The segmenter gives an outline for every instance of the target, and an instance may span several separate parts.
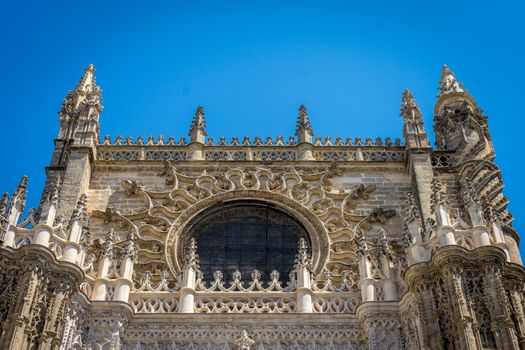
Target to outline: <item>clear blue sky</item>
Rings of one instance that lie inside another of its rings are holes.
[[[73,88],[88,62],[96,65],[98,82],[103,90],[105,110],[101,117],[101,135],[145,136],[159,135],[180,137],[186,135],[196,106],[201,103],[206,111],[209,135],[215,136],[293,135],[297,106],[303,102],[309,109],[315,133],[322,136],[402,137],[399,113],[401,91],[406,87],[413,92],[424,114],[428,132],[432,131],[433,108],[441,66],[448,64],[486,112],[506,187],[504,191],[511,201],[510,207],[516,217],[515,226],[521,234],[525,224],[522,156],[524,123],[522,90],[525,79],[523,64],[524,49],[523,2],[453,1],[412,2],[383,1],[338,2],[278,1],[172,1],[168,2],[100,1],[74,2],[4,1],[1,8],[0,27],[2,33],[0,62],[3,69],[0,81],[0,96],[2,119],[0,190],[12,192],[23,174],[29,175],[29,206],[36,206],[58,128],[57,112],[68,89]]]

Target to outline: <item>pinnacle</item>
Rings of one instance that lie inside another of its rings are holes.
[[[87,72],[92,73],[94,73],[96,70],[93,64],[90,63],[84,70],[87,74]]]
[[[448,75],[453,75],[451,76],[455,77],[455,75],[450,69],[448,66],[449,65],[444,64],[442,68],[441,80]]]
[[[200,104],[196,109],[194,117],[192,121],[191,127],[189,132],[189,136],[193,138],[197,132],[201,132],[204,136],[208,136],[205,130],[206,126],[205,115],[203,107]]]
[[[313,135],[313,131],[310,120],[309,120],[307,108],[302,104],[301,104],[298,109],[299,112],[298,115],[297,123],[296,128],[296,136],[300,136],[303,133],[309,134],[310,136]]]
[[[23,176],[21,179],[20,184],[19,182],[19,187],[25,187],[27,186],[28,178],[27,176]]]

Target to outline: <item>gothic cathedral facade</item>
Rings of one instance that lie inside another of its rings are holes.
[[[59,130],[39,207],[24,215],[27,181],[25,176],[11,197],[5,193],[0,202],[1,241],[0,256],[0,349],[11,349],[481,349],[525,349],[525,272],[518,248],[519,237],[513,226],[487,123],[487,117],[448,67],[443,67],[434,115],[435,148],[430,145],[419,107],[408,89],[402,95],[403,139],[315,138],[307,108],[299,106],[295,137],[214,139],[207,135],[204,109],[198,107],[187,138],[100,138],[101,91],[95,80],[95,68],[89,65],[75,88],[67,94],[59,115]]]

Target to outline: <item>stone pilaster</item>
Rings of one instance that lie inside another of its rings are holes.
[[[499,267],[492,262],[488,262],[488,264],[484,266],[484,287],[485,293],[489,306],[489,310],[491,315],[492,325],[492,329],[495,336],[496,342],[499,349],[514,349],[518,350],[519,346],[513,323],[510,317],[510,312],[509,303],[501,278],[501,272]]]
[[[457,342],[462,349],[476,350],[478,347],[475,331],[474,319],[472,315],[467,302],[467,298],[463,289],[462,270],[460,266],[449,265],[444,271],[444,279],[447,283],[447,287],[450,298],[452,312],[456,323],[457,321]]]

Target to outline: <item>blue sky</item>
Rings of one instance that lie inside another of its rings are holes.
[[[511,201],[510,208],[516,216],[515,227],[522,233],[525,223],[523,212],[525,201],[521,175],[524,122],[521,103],[525,74],[522,68],[524,51],[523,2],[449,1],[417,2],[364,2],[252,1],[192,1],[148,2],[118,1],[60,2],[3,1],[0,22],[2,36],[0,94],[2,121],[0,190],[12,192],[22,175],[29,175],[29,206],[36,206],[58,128],[57,112],[68,89],[73,88],[88,62],[96,65],[98,82],[102,89],[105,109],[101,117],[101,135],[144,136],[159,135],[180,137],[186,135],[196,106],[201,103],[205,107],[209,135],[216,137],[293,135],[297,106],[302,103],[308,107],[315,133],[322,136],[401,137],[402,120],[399,116],[400,95],[404,88],[409,88],[418,100],[430,134],[441,66],[447,63],[486,112],[506,187],[504,191]]]

